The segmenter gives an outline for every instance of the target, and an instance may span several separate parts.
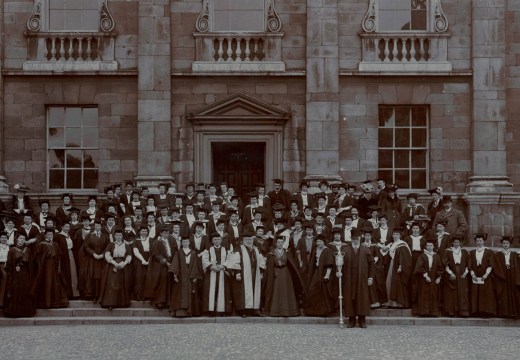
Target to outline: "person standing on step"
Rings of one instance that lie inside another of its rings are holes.
[[[398,308],[408,308],[410,301],[409,284],[412,271],[412,255],[410,249],[405,241],[401,240],[401,235],[404,230],[405,229],[397,227],[392,230],[393,243],[390,246],[389,255],[391,260],[386,280],[387,295],[389,300],[384,306]]]
[[[60,308],[67,307],[69,303],[66,291],[60,270],[61,266],[61,250],[59,245],[55,240],[55,228],[45,228],[44,233],[44,240],[40,242],[36,245],[35,263],[36,267],[36,272],[31,292],[35,297],[36,307],[41,309],[54,308]]]
[[[442,310],[444,315],[449,316],[456,316],[465,317],[469,316],[470,309],[469,298],[469,256],[467,251],[461,248],[462,239],[458,236],[451,237],[451,247],[445,250],[443,259],[443,263],[445,271],[442,283]]]
[[[86,238],[84,246],[84,251],[86,255],[86,280],[84,288],[84,293],[85,297],[91,299],[95,303],[97,303],[100,293],[101,280],[102,272],[105,261],[104,253],[109,241],[108,235],[102,232],[102,224],[101,219],[98,218],[94,220],[94,229]]]
[[[3,310],[4,316],[9,317],[33,317],[36,312],[36,308],[34,298],[31,294],[30,288],[34,278],[32,257],[29,248],[25,245],[26,235],[20,232],[16,237],[16,242],[14,246],[10,247],[7,258],[6,269],[6,287],[4,299]]]
[[[485,247],[484,244],[487,237],[487,233],[479,233],[475,235],[476,249],[471,251],[469,257],[469,266],[471,277],[471,315],[475,316],[492,317],[496,315],[496,303],[495,284],[493,271],[495,259],[495,256],[492,250]]]
[[[110,310],[119,307],[130,307],[130,293],[127,287],[128,281],[127,277],[131,275],[130,268],[132,250],[130,246],[126,245],[123,238],[123,230],[117,227],[114,232],[114,242],[108,244],[104,254],[106,263],[103,270],[99,302],[101,306]]]
[[[502,249],[495,253],[495,276],[497,299],[497,313],[498,317],[515,318],[520,318],[520,270],[519,255],[511,251],[510,246],[513,241],[513,236],[503,236],[501,240],[502,245]]]
[[[348,318],[347,328],[354,328],[357,322],[360,328],[366,328],[366,317],[370,312],[370,302],[369,287],[373,285],[373,258],[368,248],[361,245],[361,239],[362,235],[360,229],[353,229],[351,235],[351,244],[346,249],[344,256],[344,264],[342,268],[343,285],[343,299],[344,313]]]
[[[412,314],[418,316],[440,316],[439,302],[440,286],[443,273],[442,261],[440,256],[434,252],[434,246],[435,240],[430,238],[426,240],[425,251],[418,259],[413,273],[412,298]]]

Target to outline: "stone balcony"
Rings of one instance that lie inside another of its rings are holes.
[[[452,66],[447,58],[448,48],[447,44],[450,34],[446,33],[396,33],[361,33],[360,36],[362,40],[362,60],[359,64],[359,71],[367,72],[394,73],[424,73],[447,72],[452,71]]]
[[[115,33],[110,32],[25,32],[28,43],[28,60],[23,63],[23,71],[75,72],[82,71],[114,71],[118,69],[118,64],[115,58]]]
[[[285,63],[281,61],[281,42],[283,35],[282,33],[245,33],[194,33],[196,41],[196,60],[192,65],[193,72],[281,72],[285,71]]]

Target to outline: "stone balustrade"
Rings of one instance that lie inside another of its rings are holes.
[[[359,65],[359,71],[376,72],[444,72],[452,70],[452,66],[447,57],[447,41],[450,34],[441,33],[362,33],[360,36],[362,40],[362,60]]]
[[[118,64],[115,59],[115,33],[99,32],[27,32],[26,35],[28,43],[28,60],[24,62],[23,67],[24,71],[52,71],[56,72],[65,71],[113,71],[118,69]]]
[[[196,45],[196,60],[192,66],[192,71],[205,72],[224,72],[241,71],[260,72],[285,71],[285,65],[281,60],[281,40],[284,34],[276,33],[195,33]]]

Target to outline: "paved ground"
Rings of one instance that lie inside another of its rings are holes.
[[[2,327],[0,338],[0,359],[200,359],[332,359],[340,357],[344,359],[421,359],[466,359],[517,359],[520,347],[520,328],[478,327],[372,326],[365,329],[341,329],[333,325],[232,324],[181,324],[168,325],[50,326]]]

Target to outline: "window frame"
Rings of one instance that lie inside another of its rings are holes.
[[[378,177],[387,177],[381,173],[391,171],[392,175],[392,179],[384,179],[389,183],[396,183],[402,190],[411,191],[423,191],[429,188],[430,178],[430,153],[431,155],[430,142],[431,110],[429,105],[417,104],[379,104],[378,109]],[[392,108],[394,119],[394,125],[391,127],[392,131],[392,146],[381,146],[381,140],[379,136],[380,129],[388,129],[388,127],[381,126],[381,111],[385,108]],[[396,168],[396,151],[407,151],[409,156],[407,169],[408,173],[408,184],[403,184],[396,180],[396,172],[400,170],[406,170],[402,167]],[[422,126],[413,126],[413,108],[421,108],[425,110],[426,118],[426,125]],[[414,170],[425,170],[425,181],[424,188],[412,187],[412,175]],[[396,141],[396,129],[408,129],[409,143],[407,147],[401,146],[397,146]],[[413,146],[413,129],[425,129],[426,135],[425,146]],[[399,125],[395,123],[397,109],[404,109],[408,108],[409,126]],[[413,167],[413,151],[425,151],[425,168]],[[379,160],[382,151],[390,151],[392,155],[392,167],[380,167]]]
[[[431,1],[430,0],[426,0],[426,24],[425,29],[411,29],[407,30],[397,29],[393,29],[381,30],[381,22],[380,11],[381,11],[378,0],[377,5],[377,9],[378,17],[376,28],[376,32],[381,32],[386,33],[390,32],[395,33],[408,33],[412,32],[417,33],[425,33],[429,32],[431,20],[431,9],[430,5]],[[409,18],[411,24],[412,18],[412,12],[413,10],[410,5]],[[407,0],[411,3],[412,0]]]
[[[47,191],[51,193],[60,192],[89,193],[98,190],[100,169],[99,165],[100,161],[99,131],[100,127],[99,120],[99,106],[91,104],[64,105],[60,104],[46,105],[46,178],[46,185]],[[65,123],[61,126],[51,126],[51,109],[60,108],[64,110],[76,108],[82,111],[85,109],[97,109],[97,126],[89,125],[85,126],[82,114],[82,119],[81,126],[71,126],[67,127]],[[65,134],[67,128],[78,128],[82,129],[81,146],[75,147],[68,147],[65,141],[62,146],[50,146],[50,128],[59,128],[63,129]],[[96,163],[96,167],[89,168],[85,168],[83,160],[80,168],[68,168],[67,163],[66,152],[71,150],[86,151],[98,151],[98,157]],[[64,150],[63,177],[64,188],[51,188],[51,165],[50,152],[53,150]],[[81,188],[75,188],[67,187],[67,170],[81,170]],[[97,129],[97,147],[91,146],[84,146],[83,128]],[[84,179],[85,170],[94,171],[98,172],[95,186],[90,188],[85,188],[85,177]]]

